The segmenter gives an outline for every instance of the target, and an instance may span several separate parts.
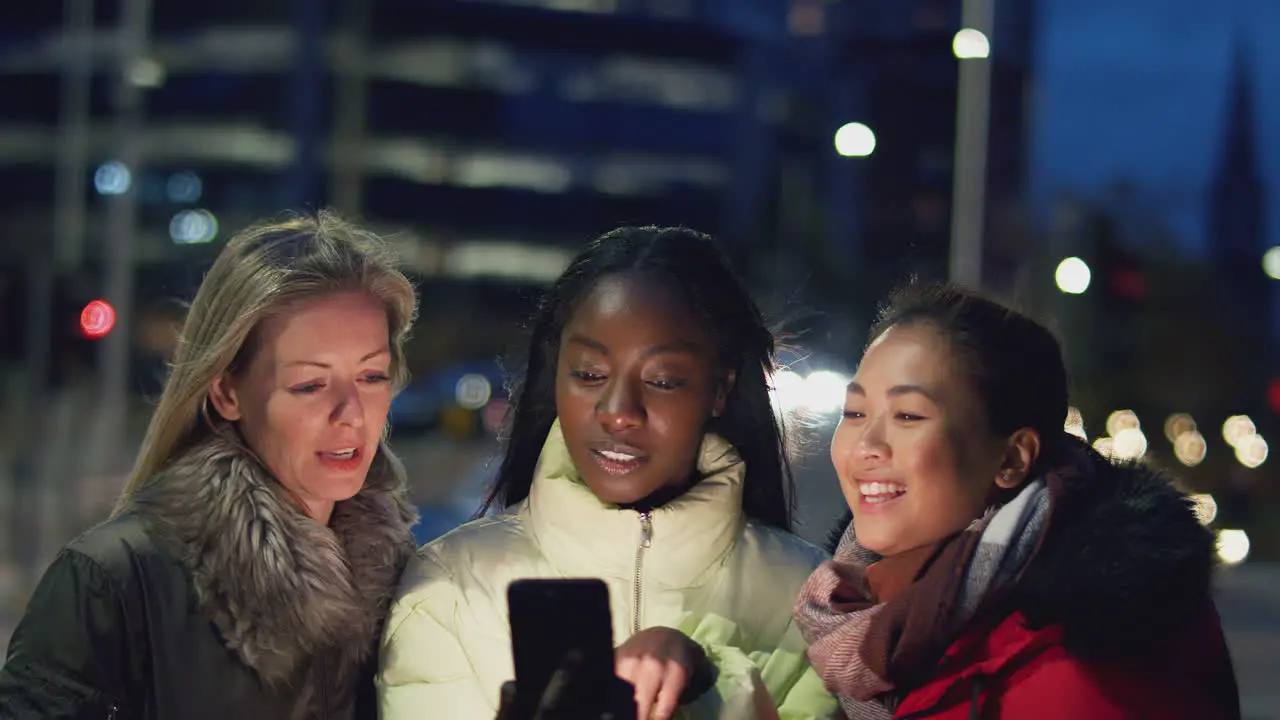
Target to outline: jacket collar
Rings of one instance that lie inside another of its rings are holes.
[[[190,574],[202,611],[218,629],[225,644],[269,686],[293,684],[319,654],[334,658],[329,677],[332,682],[349,682],[372,657],[401,570],[415,549],[410,529],[417,516],[407,497],[404,469],[384,444],[379,449],[362,490],[351,499],[336,504],[329,527],[314,522],[285,498],[277,481],[240,442],[215,436],[189,449],[131,497],[127,511],[135,514],[174,551]]]
[[[1086,444],[1068,438],[1068,453],[1049,473],[1056,476],[1052,515],[1044,540],[1008,598],[1008,608],[1024,613],[1027,626],[1035,631],[1057,625],[1065,647],[1078,657],[1106,657],[1146,648],[1184,627],[1190,619],[1202,617],[1212,594],[1213,574],[1216,566],[1214,533],[1200,524],[1187,497],[1160,472],[1141,462],[1114,462],[1103,457]],[[847,512],[828,537],[827,552],[832,553],[852,521],[852,513]]]
[[[1064,627],[1064,643],[1077,657],[1119,654],[1148,646],[1175,633],[1193,618],[1201,617],[1212,593],[1216,537],[1199,522],[1186,496],[1163,474],[1141,462],[1111,462],[1083,443],[1071,439],[1070,458],[1049,472],[1057,474],[1060,487],[1045,540],[1015,589],[1014,606],[1025,613],[1033,629],[1055,624]]]
[[[641,514],[601,502],[583,482],[572,461],[558,421],[552,427],[543,448],[528,499],[518,508],[542,553],[559,570],[568,575],[633,578],[641,536]],[[660,586],[682,588],[701,584],[707,570],[732,549],[746,522],[742,510],[743,484],[746,468],[736,450],[725,439],[709,433],[703,440],[696,469],[703,478],[680,497],[652,512],[650,544],[643,560],[647,580]]]

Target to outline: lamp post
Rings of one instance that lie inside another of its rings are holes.
[[[122,192],[110,196],[107,203],[104,257],[104,298],[116,311],[116,321],[113,331],[103,337],[99,365],[102,395],[97,410],[97,422],[91,454],[98,472],[114,474],[123,469],[127,439],[130,364],[132,344],[137,225],[137,186],[141,175],[142,107],[145,87],[155,83],[154,66],[147,58],[152,0],[125,0],[119,27],[117,103],[112,136],[115,159],[131,176]]]
[[[994,0],[963,0],[962,28],[956,35],[953,47],[959,62],[955,151],[953,170],[953,189],[949,273],[953,283],[977,289],[981,284],[989,124],[991,72],[990,41],[994,17]]]

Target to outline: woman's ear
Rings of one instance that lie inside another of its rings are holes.
[[[243,414],[238,401],[238,393],[228,374],[224,373],[216,378],[210,386],[209,401],[221,417],[229,421],[237,421],[241,419]]]
[[[720,417],[723,412],[728,396],[731,392],[736,382],[736,371],[730,370],[718,384],[715,397],[713,402],[712,417],[716,418]]]
[[[1018,486],[1025,481],[1041,450],[1041,439],[1037,431],[1031,428],[1023,428],[1014,432],[1008,440],[1003,461],[995,481],[998,486],[1005,489],[1010,489]]]

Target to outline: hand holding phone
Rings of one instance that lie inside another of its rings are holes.
[[[636,720],[636,707],[634,701],[634,686],[619,678],[613,678],[615,686],[612,696],[614,700],[606,708],[595,713],[585,713],[580,709],[575,709],[575,703],[572,696],[575,674],[581,671],[581,655],[573,651],[564,665],[557,669],[540,697],[536,699],[535,707],[530,720]],[[521,702],[516,682],[510,681],[502,685],[500,704],[495,720],[514,720],[520,717]]]
[[[514,688],[499,715],[504,720],[551,720],[558,718],[628,720],[635,717],[634,689],[615,675],[611,612],[607,586],[597,579],[528,579],[514,582],[507,588],[515,675]]]

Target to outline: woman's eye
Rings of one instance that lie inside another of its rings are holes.
[[[571,376],[581,381],[588,383],[594,383],[604,380],[604,376],[602,374],[585,371],[575,370],[570,372]]]

